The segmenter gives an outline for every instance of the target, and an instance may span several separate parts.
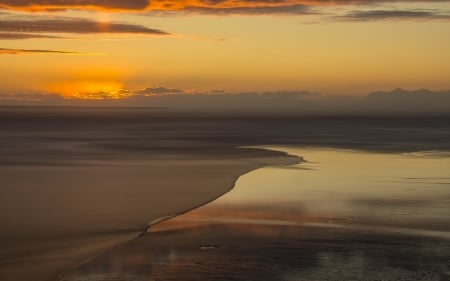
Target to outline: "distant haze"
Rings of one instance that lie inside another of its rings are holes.
[[[311,115],[444,115],[450,114],[450,91],[411,90],[395,89],[391,91],[374,92],[362,97],[346,96],[327,96],[306,91],[249,92],[243,93],[229,93],[218,91],[203,93],[189,93],[179,89],[175,89],[159,87],[135,91],[123,91],[123,97],[119,99],[105,97],[97,100],[65,98],[57,94],[37,93],[17,93],[0,95],[0,105],[9,106],[56,106],[135,107],[158,107],[165,108],[170,111],[181,111],[204,112],[230,114],[236,113],[243,114],[278,114]]]

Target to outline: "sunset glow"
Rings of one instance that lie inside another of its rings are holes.
[[[313,280],[318,281],[364,280],[450,280],[450,191],[450,0],[0,0],[0,250],[0,281],[44,281],[159,280],[201,281],[222,280],[247,281]]]
[[[58,94],[66,98],[111,99],[129,98],[131,92],[151,87],[163,87],[181,89],[185,92],[226,92],[231,93],[275,91],[308,91],[330,96],[364,96],[371,92],[398,88],[413,89],[446,90],[450,88],[450,70],[449,35],[450,3],[446,1],[320,1],[295,0],[275,1],[150,1],[139,0],[109,2],[92,0],[80,1],[20,1],[1,0],[0,5],[0,57],[0,87],[3,94],[37,92]]]
[[[75,82],[57,85],[48,87],[60,93],[67,98],[94,99],[117,99],[124,98],[127,96],[121,92],[123,85],[115,81],[79,81]]]

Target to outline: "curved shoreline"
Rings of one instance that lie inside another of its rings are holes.
[[[257,147],[237,147],[243,149],[250,148],[257,149],[263,151],[272,151],[282,153],[279,157],[288,158],[286,157],[292,158],[292,162],[274,163],[260,163],[260,165],[245,172],[240,175],[236,176],[233,180],[231,187],[227,190],[213,198],[205,202],[193,207],[179,213],[158,218],[149,223],[141,235],[145,234],[151,227],[174,218],[178,217],[191,211],[195,210],[215,201],[230,192],[233,191],[239,178],[249,173],[254,171],[265,167],[276,166],[281,166],[297,164],[303,162],[304,160],[302,157],[294,155],[289,154],[283,151],[272,149]],[[273,156],[268,158],[273,158]],[[296,159],[296,161],[293,160]]]
[[[295,155],[291,155],[283,151],[258,147],[238,147],[236,148],[243,149],[251,148],[260,151],[278,152],[281,155],[275,156],[270,156],[252,159],[252,158],[243,159],[240,161],[250,162],[256,165],[247,169],[240,174],[234,177],[231,181],[230,187],[226,189],[226,190],[207,201],[185,210],[172,215],[169,215],[157,218],[153,220],[145,227],[143,231],[135,237],[118,243],[110,247],[105,249],[73,266],[66,269],[58,274],[57,281],[63,280],[66,274],[85,264],[108,251],[137,239],[144,235],[148,232],[151,227],[180,216],[194,210],[202,207],[220,198],[234,189],[239,178],[251,172],[264,167],[273,166],[280,166],[296,164],[302,162],[303,158]],[[259,162],[258,159],[262,159]]]

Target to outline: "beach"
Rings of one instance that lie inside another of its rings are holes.
[[[176,215],[210,201],[231,189],[239,176],[249,171],[268,164],[287,163],[293,160],[281,155],[264,158],[264,151],[255,153],[255,158],[228,160],[171,159],[145,160],[110,163],[85,167],[9,167],[1,170],[0,177],[4,179],[1,200],[0,198],[2,229],[0,236],[0,244],[2,248],[0,274],[1,280],[55,280],[59,273],[118,243],[134,238],[143,232],[148,224],[157,219]]]
[[[70,279],[75,280],[103,280],[97,274],[113,274],[107,278],[119,279],[133,270],[127,259],[147,268],[174,258],[172,248],[175,242],[199,241],[194,248],[215,251],[214,237],[230,233],[229,226],[221,225],[215,233],[188,232],[190,236],[170,236],[178,232],[151,232],[184,217],[179,215],[217,199],[224,200],[237,181],[266,170],[259,168],[303,162],[303,152],[291,154],[285,151],[286,145],[328,147],[369,152],[369,159],[377,152],[400,154],[432,149],[437,156],[450,149],[447,140],[450,134],[446,121],[433,118],[398,118],[393,120],[382,118],[329,118],[226,116],[202,116],[193,114],[134,109],[24,108],[11,110],[7,108],[0,110],[0,224],[0,279],[13,281]],[[421,222],[425,243],[446,235],[447,229],[435,228],[446,224],[437,222],[432,218]],[[259,247],[257,241],[262,238],[237,229],[235,239],[223,237],[224,241],[240,241],[236,247]],[[358,223],[351,228],[349,224],[338,248],[355,233],[369,232],[380,225],[373,217],[362,229]],[[358,199],[355,204],[368,209],[382,209],[406,201],[372,200]],[[310,228],[342,229],[341,225],[313,215],[310,219]],[[281,178],[276,185],[270,182],[270,177],[262,176],[260,182],[253,184],[258,192],[250,194],[253,199],[264,194],[261,184],[266,182],[276,188],[282,183],[290,183],[290,176]],[[279,217],[293,212],[289,207],[269,208],[271,215],[267,220],[273,224],[279,223]],[[414,225],[402,218],[383,225],[395,232]],[[285,171],[310,171],[313,160],[306,154],[308,163],[283,167]],[[234,208],[243,212],[242,222],[254,219],[245,215],[255,212],[253,204],[246,203]],[[274,228],[257,226],[253,232],[273,235]],[[148,280],[146,273],[138,270],[133,280]],[[273,245],[291,245],[288,238],[284,237]],[[259,253],[242,252],[237,256],[250,258]],[[320,237],[328,232],[311,232],[312,237]],[[280,231],[292,231],[289,221]],[[282,262],[284,256],[282,252],[273,252]],[[149,228],[150,233],[142,235],[147,226],[161,222]],[[442,244],[442,255],[447,256],[447,246]],[[339,174],[359,175],[348,170]],[[413,206],[419,201],[410,200],[405,202]],[[335,183],[346,183],[348,179],[342,178]],[[218,275],[226,279],[228,270]],[[236,263],[225,270],[241,266]],[[148,256],[146,249],[157,254]],[[435,186],[446,186],[438,180]],[[354,162],[347,159],[337,163]],[[322,183],[315,187],[321,191]],[[419,234],[413,239],[422,239]]]

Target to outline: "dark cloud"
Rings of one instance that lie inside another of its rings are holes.
[[[44,10],[67,9],[96,9],[119,10],[139,10],[146,9],[149,5],[150,0],[0,0],[0,7],[7,9],[34,10]]]
[[[48,19],[26,20],[18,19],[0,20],[0,32],[25,33],[72,33],[81,34],[104,33],[146,34],[155,35],[167,35],[168,33],[161,30],[149,28],[144,26],[131,24],[110,22],[112,23],[104,22],[99,22],[86,19],[60,18],[58,19]]]
[[[435,11],[419,10],[372,10],[370,11],[354,11],[341,16],[335,17],[338,19],[348,21],[368,21],[391,20],[450,20],[450,14],[446,14]]]
[[[423,3],[438,2],[448,2],[448,0],[394,0],[390,1],[386,0],[195,0],[185,1],[166,0],[162,1],[152,1],[151,5],[148,9],[150,13],[156,11],[165,11],[179,13],[179,12],[199,14],[233,15],[233,14],[250,15],[298,15],[321,14],[320,7],[345,6],[362,6],[371,8],[379,6],[379,4],[387,4],[395,2],[414,3],[425,2]],[[437,15],[433,15],[435,18]]]
[[[134,91],[133,93],[137,95],[157,95],[172,94],[176,94],[183,93],[183,90],[179,89],[175,89],[162,87],[158,87],[154,88],[147,88],[142,90]]]
[[[252,15],[280,14],[300,15],[311,14],[315,14],[312,9],[308,6],[300,4],[293,5],[271,6],[251,6],[229,7],[210,7],[188,6],[184,8],[184,11],[190,13],[206,14],[227,15],[231,14]]]
[[[14,33],[8,32],[10,33],[4,33],[0,32],[0,40],[8,40],[27,39],[35,39],[44,38],[42,39],[49,38],[64,38],[66,37],[57,36],[42,34],[22,33]]]
[[[61,54],[78,55],[85,54],[83,53],[72,52],[66,51],[46,50],[26,49],[14,49],[4,48],[0,48],[0,55],[8,55],[27,54]]]

